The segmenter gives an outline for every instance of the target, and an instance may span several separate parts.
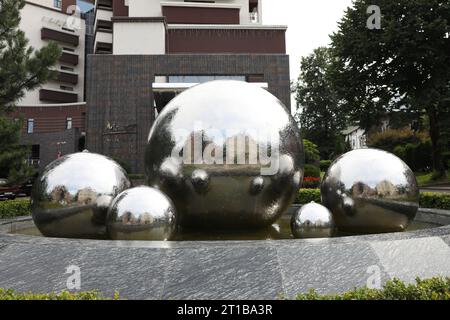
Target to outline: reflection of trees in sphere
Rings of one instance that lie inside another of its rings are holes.
[[[181,225],[185,227],[240,228],[269,226],[290,206],[302,181],[304,159],[302,142],[298,128],[290,113],[277,98],[265,90],[244,82],[234,81],[213,81],[193,87],[174,98],[163,110],[156,120],[149,134],[145,163],[149,185],[157,187],[171,198],[178,212]]]
[[[335,227],[333,218],[331,212],[325,207],[323,205],[313,202],[304,205],[292,216],[291,223],[291,231],[295,238],[325,238],[333,236]]]
[[[113,198],[122,191],[130,187],[130,183],[123,169],[114,161],[104,156],[86,152],[67,155],[54,161],[48,165],[35,181],[32,193],[32,212],[34,222],[43,235],[54,237],[93,238],[104,237],[106,233],[105,221],[107,210]]]
[[[335,161],[330,167],[322,182],[321,189],[323,204],[332,212],[338,228],[342,230],[354,232],[380,232],[403,231],[415,217],[419,204],[419,191],[414,174],[408,166],[400,159],[394,155],[381,150],[371,149],[360,149],[346,153]]]
[[[168,240],[172,238],[176,229],[176,216],[175,209],[170,199],[160,191],[156,189],[142,186],[124,191],[115,198],[109,209],[107,219],[107,228],[109,237],[114,240]]]

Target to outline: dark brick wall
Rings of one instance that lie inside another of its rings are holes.
[[[241,75],[264,75],[264,82],[268,83],[270,92],[277,96],[290,110],[290,93],[289,60],[288,55],[268,54],[212,54],[202,55],[198,54],[188,55],[168,54],[170,55],[89,55],[87,61],[87,86],[86,90],[87,110],[87,148],[92,152],[96,152],[117,158],[130,164],[134,171],[142,173],[144,169],[144,153],[146,142],[150,128],[154,120],[153,107],[153,94],[151,88],[155,75]]]
[[[24,144],[33,145],[40,145],[40,162],[39,167],[41,171],[44,167],[57,158],[58,150],[60,150],[62,155],[70,154],[78,151],[78,143],[80,136],[80,131],[77,129],[71,129],[57,132],[45,133],[22,134],[21,142]],[[56,142],[67,142],[64,144],[62,144],[59,149]]]

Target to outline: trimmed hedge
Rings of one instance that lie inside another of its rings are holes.
[[[0,201],[0,219],[11,218],[19,216],[23,216],[30,215],[31,213],[31,206],[30,201],[27,197],[27,199],[19,199],[3,201]]]
[[[450,278],[435,278],[424,280],[417,278],[415,284],[406,284],[397,279],[387,282],[382,289],[370,289],[366,287],[353,290],[340,295],[319,295],[313,290],[306,294],[301,294],[296,297],[297,300],[450,300]]]
[[[420,207],[425,208],[433,208],[437,209],[450,210],[450,194],[425,192],[420,194]],[[308,203],[312,201],[319,203],[321,202],[321,198],[320,189],[301,189],[298,193],[297,197],[295,202],[299,204],[304,204]]]
[[[420,206],[424,208],[433,208],[446,210],[450,210],[450,194],[439,193],[425,192],[420,194]]]
[[[323,172],[327,172],[332,163],[332,161],[330,160],[321,160],[320,163],[320,170]]]
[[[298,193],[295,203],[302,204],[306,204],[313,201],[317,203],[321,203],[321,196],[320,189],[301,189]]]
[[[17,293],[11,289],[6,290],[0,288],[0,300],[118,300],[120,295],[116,292],[112,298],[105,298],[100,295],[97,291],[93,291],[76,293],[72,293],[65,291],[60,292],[62,293],[39,294],[33,293]]]

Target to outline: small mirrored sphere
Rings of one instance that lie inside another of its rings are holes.
[[[176,232],[176,212],[171,200],[159,190],[149,187],[141,186],[124,191],[115,198],[108,212],[107,221],[107,228],[109,237],[114,240],[152,240],[157,241],[170,240]]]
[[[298,127],[287,108],[274,96],[266,90],[249,83],[238,81],[225,80],[207,82],[188,89],[174,98],[159,114],[149,134],[145,160],[146,173],[149,185],[161,190],[171,198],[178,212],[179,222],[182,227],[214,230],[218,229],[257,228],[269,226],[277,220],[291,205],[300,186],[303,175],[304,157],[302,141]]]
[[[54,161],[47,166],[35,181],[31,198],[33,219],[38,229],[44,236],[53,237],[78,238],[102,238],[106,236],[106,215],[110,204],[117,195],[130,187],[130,182],[124,170],[114,161],[102,155],[86,152],[81,152],[64,156]]]
[[[414,219],[419,206],[419,190],[414,173],[403,161],[394,155],[385,151],[374,149],[359,149],[344,154],[333,162],[323,179],[321,187],[322,203],[332,212],[337,226],[340,230],[352,232],[387,232],[402,231],[406,229],[410,222]]]
[[[292,216],[291,223],[291,231],[295,238],[325,238],[333,236],[335,230],[335,226],[332,214],[327,208],[320,204],[313,202],[304,205]]]

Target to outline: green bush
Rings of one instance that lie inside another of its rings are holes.
[[[31,213],[30,199],[17,199],[15,200],[9,200],[0,202],[0,219],[11,218],[19,216],[23,216],[30,215]]]
[[[420,206],[423,208],[433,208],[446,210],[450,210],[450,194],[438,193],[425,192],[420,194]]]
[[[295,202],[298,204],[304,204],[308,203],[312,201],[319,203],[321,202],[321,197],[320,190],[318,189],[301,189],[298,193],[297,197]]]
[[[416,172],[421,171],[427,171],[432,165],[432,146],[430,140],[427,140],[414,144],[409,143],[405,145],[399,145],[395,147],[393,153],[402,159],[412,170]]]
[[[407,144],[417,144],[424,140],[428,139],[427,135],[423,133],[416,133],[409,128],[403,129],[389,129],[383,132],[379,132],[369,135],[368,142],[368,146],[375,148],[381,149],[390,152],[394,152],[395,147],[399,146],[399,145],[403,146]]]
[[[310,141],[304,138],[303,143],[305,154],[305,163],[310,164],[319,165],[320,159],[320,153],[317,145]]]
[[[425,208],[433,208],[437,209],[450,210],[450,194],[425,192],[420,194],[420,207]],[[301,189],[298,193],[296,198],[295,203],[300,204],[304,204],[308,203],[312,201],[319,203],[321,202],[321,196],[320,189]]]
[[[310,164],[306,164],[304,167],[304,177],[309,177],[320,178],[320,174],[321,172],[319,167]]]
[[[313,290],[306,294],[301,294],[296,297],[297,300],[450,300],[450,278],[434,278],[427,280],[422,280],[417,278],[415,284],[406,284],[397,279],[387,282],[382,289],[370,289],[366,287],[354,290],[338,295],[319,295]]]
[[[0,288],[0,300],[118,300],[120,295],[116,292],[112,299],[105,298],[100,295],[97,291],[93,291],[76,293],[72,293],[65,291],[60,292],[62,293],[39,294],[33,293],[17,293],[13,290],[9,289],[8,290]]]
[[[323,172],[327,172],[332,163],[332,161],[330,160],[321,160],[320,163],[320,170]]]

